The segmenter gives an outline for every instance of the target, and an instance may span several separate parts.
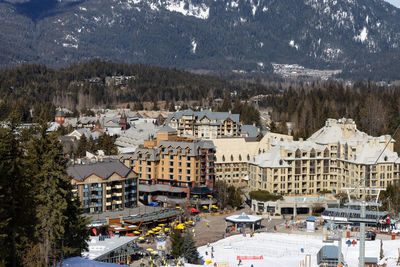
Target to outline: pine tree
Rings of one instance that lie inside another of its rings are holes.
[[[88,142],[87,143],[87,151],[92,152],[90,153],[94,153],[96,149],[95,146],[95,142],[92,136],[92,134],[89,138]]]
[[[182,245],[183,255],[189,262],[190,263],[198,263],[199,258],[199,254],[195,245],[195,241],[193,239],[192,235],[189,233],[187,233],[184,238],[183,241]]]
[[[181,233],[180,230],[176,229],[172,232],[170,239],[171,237],[171,254],[174,259],[181,257],[183,253],[183,238]]]
[[[25,175],[23,164],[24,158],[20,143],[22,139],[20,134],[16,133],[16,123],[11,123],[4,128],[0,128],[0,260],[0,265],[5,265],[14,266],[21,265],[20,255],[23,255],[28,244],[32,239],[32,226],[35,222],[31,200],[30,202],[31,195],[29,183],[29,176]]]
[[[66,161],[62,154],[62,148],[55,135],[47,135],[45,123],[39,128],[39,137],[33,137],[28,152],[28,159],[27,163],[30,167],[27,171],[33,182],[34,203],[37,223],[35,226],[35,237],[37,241],[38,252],[41,260],[41,265],[48,266],[59,260],[63,247],[62,245],[64,240],[70,240],[70,235],[80,234],[84,233],[68,227],[69,223],[80,216],[80,211],[71,206],[71,189],[70,180],[66,173]],[[82,224],[79,220],[76,227],[82,228]],[[81,246],[72,246],[76,248],[84,247],[83,243]],[[68,233],[65,232],[68,228]]]
[[[82,157],[85,156],[86,152],[88,148],[88,144],[86,135],[84,133],[79,140],[78,143],[77,151],[76,153],[78,157]]]
[[[98,139],[97,150],[103,150],[106,155],[114,155],[118,153],[117,148],[115,144],[115,140],[114,137],[109,136],[107,133],[103,133]]]

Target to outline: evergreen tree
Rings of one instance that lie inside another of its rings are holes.
[[[37,223],[35,226],[35,237],[37,241],[37,246],[33,249],[37,250],[41,260],[40,265],[48,266],[57,262],[62,254],[64,240],[70,240],[72,236],[83,233],[82,223],[78,222],[76,226],[80,230],[69,227],[70,220],[76,223],[76,218],[80,217],[80,211],[74,208],[70,202],[71,196],[71,187],[70,180],[66,173],[66,161],[62,154],[62,148],[55,135],[46,135],[46,123],[42,123],[40,128],[38,137],[33,137],[28,151],[27,162],[29,168],[27,171],[33,182],[34,204]],[[75,248],[84,248],[85,244],[77,245],[69,241],[68,244]],[[83,242],[80,238],[78,242]],[[68,228],[68,233],[65,232]]]
[[[87,143],[87,151],[88,151],[92,153],[94,153],[96,149],[95,141],[94,140],[92,134],[89,138],[89,139]]]
[[[278,129],[274,121],[271,121],[269,125],[270,132],[277,133],[278,131]]]
[[[171,254],[174,259],[181,257],[183,253],[183,238],[181,233],[180,230],[176,229],[175,228],[170,237],[171,241]]]
[[[115,143],[115,138],[108,135],[107,133],[103,133],[98,139],[97,150],[103,150],[106,156],[107,155],[113,155],[117,154],[118,151],[116,146]]]
[[[288,129],[286,121],[282,121],[278,124],[277,131],[278,133],[285,134],[287,135],[288,133]]]
[[[157,99],[154,99],[153,103],[152,110],[157,111],[159,110],[158,103]]]
[[[199,258],[199,254],[195,245],[195,241],[193,239],[192,235],[189,233],[187,233],[184,237],[182,245],[183,255],[189,262],[190,263],[198,263]]]
[[[22,264],[20,256],[24,254],[29,242],[31,242],[33,238],[32,234],[33,230],[32,226],[35,222],[33,207],[31,202],[30,177],[26,175],[23,164],[24,158],[20,143],[21,141],[21,135],[16,133],[16,123],[11,123],[4,128],[0,128],[0,222],[0,265],[18,266]]]
[[[82,135],[78,142],[77,152],[76,153],[78,157],[82,157],[85,156],[86,152],[88,149],[88,143],[87,138],[85,134],[82,134]]]
[[[231,110],[232,105],[231,100],[232,102],[230,93],[226,91],[224,97],[222,105],[219,107],[218,111],[222,112],[226,112],[230,110]]]
[[[228,189],[228,195],[229,197],[228,202],[233,208],[237,208],[241,205],[242,201],[240,189],[233,186],[229,186]]]

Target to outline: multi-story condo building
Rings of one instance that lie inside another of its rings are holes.
[[[136,207],[138,202],[138,196],[137,175],[132,169],[127,167],[118,160],[110,160],[108,161],[84,164],[77,164],[69,166],[67,170],[68,175],[72,177],[73,193],[75,198],[79,197],[83,208],[86,213],[95,213],[109,211],[121,210],[125,208]]]
[[[245,138],[241,137],[235,138],[228,138],[214,139],[212,140],[216,149],[215,166],[215,174],[216,180],[224,180],[227,184],[237,186],[246,186],[248,183],[248,161],[257,155],[266,151],[270,148],[270,142],[273,142],[277,140],[293,141],[293,137],[269,132],[259,142],[250,138]]]
[[[132,167],[135,172],[138,173],[140,183],[144,185],[150,185],[161,184],[179,188],[189,196],[191,188],[204,185],[212,188],[214,183],[214,161],[215,147],[211,141],[205,141],[197,139],[184,138],[177,136],[177,131],[169,127],[164,127],[158,132],[156,137],[148,140],[132,154],[124,155],[121,159],[127,166]]]
[[[338,120],[328,119],[325,126],[316,132],[306,141],[280,141],[276,140],[266,152],[256,156],[249,161],[249,185],[251,190],[264,190],[274,193],[285,195],[309,195],[316,194],[322,191],[330,191],[334,193],[342,192],[342,187],[358,187],[385,188],[386,186],[399,180],[399,168],[400,160],[397,153],[393,151],[393,140],[388,136],[372,137],[358,130],[353,120],[349,119],[342,119]]]
[[[167,123],[169,127],[177,130],[179,136],[188,136],[205,139],[212,139],[226,137],[237,137],[241,135],[241,128],[239,120],[239,114],[232,114],[229,112],[213,112],[209,110],[195,111],[190,109],[177,112],[168,115]]]

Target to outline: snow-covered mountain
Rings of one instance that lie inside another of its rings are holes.
[[[0,0],[0,65],[9,66],[26,62],[38,62],[59,66],[96,57],[112,60],[168,66],[189,69],[261,71],[272,71],[271,63],[284,64],[299,64],[310,68],[331,69],[343,69],[346,75],[370,78],[399,78],[384,70],[386,66],[399,67],[400,49],[400,10],[381,0],[115,0]]]

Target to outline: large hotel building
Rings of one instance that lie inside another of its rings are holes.
[[[211,141],[180,137],[177,135],[177,131],[167,126],[159,130],[156,137],[152,137],[144,142],[143,146],[141,146],[131,155],[128,154],[121,157],[121,161],[134,170],[138,175],[139,181],[143,190],[151,189],[150,185],[160,185],[152,188],[166,189],[172,193],[180,191],[186,193],[188,198],[190,195],[190,189],[194,187],[205,186],[212,188],[214,184],[214,161],[215,147]]]
[[[400,160],[394,149],[394,141],[387,135],[376,137],[369,136],[357,129],[354,121],[350,119],[328,119],[324,127],[317,131],[305,141],[289,141],[271,140],[270,147],[267,151],[251,158],[248,163],[250,190],[265,190],[273,193],[285,195],[315,195],[322,191],[336,193],[342,192],[341,188],[348,187],[361,187],[384,188],[388,185],[399,180],[399,168]]]

